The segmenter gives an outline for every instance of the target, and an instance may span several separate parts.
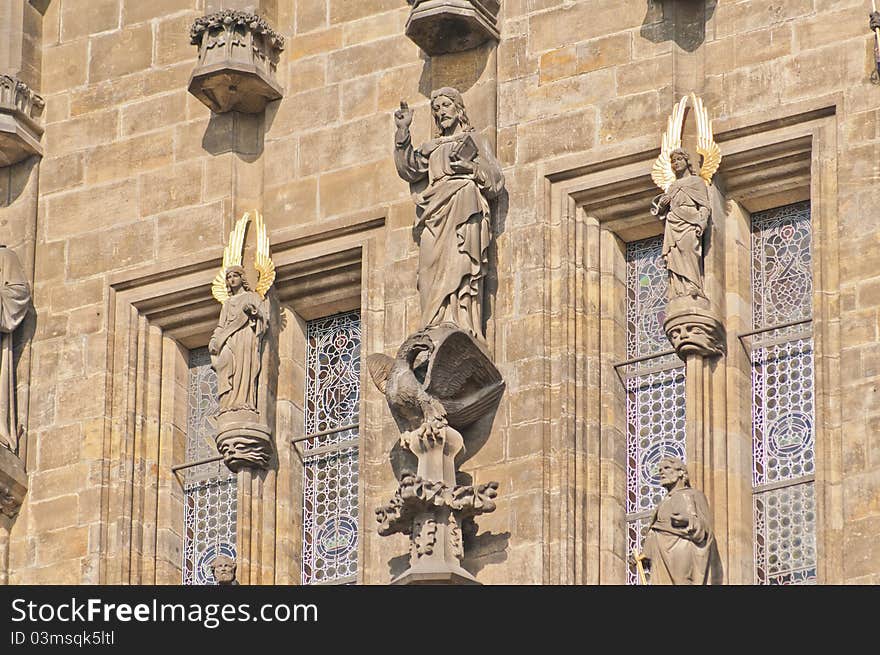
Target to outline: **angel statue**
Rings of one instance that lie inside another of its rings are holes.
[[[413,194],[417,207],[416,235],[420,245],[417,283],[420,297],[422,327],[450,322],[474,336],[484,337],[482,313],[483,289],[488,267],[488,252],[491,236],[491,216],[489,202],[500,194],[504,186],[503,174],[487,140],[475,132],[468,118],[462,96],[455,88],[443,87],[431,93],[431,106],[435,127],[435,138],[417,148],[413,148],[410,130],[414,113],[403,100],[394,115],[396,125],[395,146],[395,162],[399,176],[414,185],[427,182],[426,188]]]
[[[241,265],[245,235],[250,216],[247,212],[236,224],[231,233],[228,245],[224,251],[223,266],[212,283],[212,295],[222,306],[218,324],[211,337],[208,347],[213,369],[217,372],[218,383],[219,409],[217,415],[218,432],[217,439],[222,454],[227,455],[222,445],[229,437],[242,437],[228,432],[228,425],[232,420],[238,425],[250,423],[261,424],[257,402],[263,343],[267,332],[270,312],[266,294],[275,279],[274,265],[269,255],[269,242],[261,214],[255,213],[255,225],[257,232],[257,251],[254,264],[260,276],[255,289],[251,289]],[[229,443],[231,448],[241,446],[246,450],[247,443],[235,439]]]
[[[686,296],[705,299],[703,272],[703,237],[709,225],[711,210],[708,187],[721,162],[721,152],[713,137],[711,123],[702,101],[692,93],[679,102],[668,122],[667,132],[663,135],[661,153],[653,166],[652,180],[665,192],[655,198],[651,212],[665,222],[662,255],[669,271],[669,299]],[[681,147],[681,135],[688,99],[693,103],[698,133],[697,151],[702,158],[699,174],[695,172],[690,154]]]

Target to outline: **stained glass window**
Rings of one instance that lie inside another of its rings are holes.
[[[752,215],[752,286],[753,326],[757,333],[748,339],[752,365],[753,451],[753,505],[755,521],[755,582],[759,584],[807,584],[816,582],[816,547],[814,368],[811,326],[812,296],[810,203],[799,203]]]
[[[628,562],[640,549],[651,513],[665,493],[659,482],[658,463],[663,457],[674,456],[685,460],[685,391],[683,362],[674,354],[664,354],[672,348],[663,330],[668,282],[667,272],[662,259],[662,238],[658,237],[629,243],[626,249],[627,283],[627,360],[645,358],[625,367],[626,400],[627,492],[626,501]],[[627,580],[629,584],[639,584],[636,567],[630,563]]]
[[[221,461],[187,467],[181,471],[184,482],[184,513],[183,584],[194,585],[216,584],[209,566],[219,553],[236,559],[237,478]],[[209,420],[217,411],[217,377],[210,365],[210,358],[206,347],[190,351],[189,363],[188,418],[186,448],[186,462],[196,462],[217,456],[213,429]]]
[[[359,312],[351,312],[308,322],[307,368],[305,407],[305,435],[315,435],[303,442],[304,479],[302,584],[341,584],[355,582],[357,572],[358,518],[358,451],[360,388],[360,358],[361,328]]]

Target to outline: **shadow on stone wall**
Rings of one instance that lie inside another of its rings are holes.
[[[0,208],[11,207],[22,195],[29,185],[34,168],[40,163],[40,157],[32,156],[20,163],[0,168]],[[14,245],[7,242],[7,245]]]
[[[233,111],[220,114],[212,113],[211,117],[202,139],[202,148],[213,156],[228,153],[234,153],[242,160],[249,163],[255,162],[263,153],[265,133],[267,129],[267,122],[272,122],[268,115],[265,121],[263,114],[245,114]]]
[[[640,33],[642,37],[656,44],[673,40],[682,50],[693,52],[706,40],[706,25],[715,12],[717,0],[648,0],[645,17]]]

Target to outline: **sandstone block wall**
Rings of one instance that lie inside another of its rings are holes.
[[[258,120],[214,115],[185,90],[197,56],[187,33],[192,21],[207,10],[204,0],[51,0],[42,19],[41,94],[46,98],[44,159],[0,175],[31,191],[0,202],[0,226],[32,205],[36,325],[32,346],[27,456],[31,489],[10,536],[11,583],[97,583],[103,581],[100,562],[110,543],[103,517],[112,473],[129,465],[108,458],[113,377],[108,359],[116,328],[111,323],[111,281],[142,270],[176,269],[218,257],[232,219],[255,206],[262,208],[274,244],[294,234],[320,242],[324,231],[367,214],[385,217],[380,251],[362,282],[369,305],[370,345],[392,355],[403,338],[419,326],[412,202],[393,165],[393,111],[404,98],[415,109],[414,140],[430,137],[428,95],[433,87],[456,83],[464,92],[474,124],[495,137],[508,188],[498,205],[490,285],[488,345],[508,384],[486,444],[462,466],[475,482],[500,481],[499,509],[479,519],[480,530],[466,563],[484,583],[623,582],[620,562],[583,561],[564,544],[594,538],[600,508],[583,499],[607,493],[613,481],[567,470],[557,444],[578,451],[559,418],[566,387],[576,384],[583,399],[600,393],[598,375],[577,352],[573,371],[549,345],[548,334],[575,329],[553,310],[564,262],[578,256],[576,241],[565,250],[552,249],[548,171],[611,162],[655,149],[674,99],[694,88],[719,124],[758,124],[763,116],[823,104],[833,108],[838,163],[821,183],[835,190],[838,233],[815,238],[834,245],[821,274],[839,289],[839,302],[825,319],[839,326],[839,341],[829,352],[844,373],[835,388],[819,386],[839,415],[841,442],[829,464],[836,481],[826,489],[843,514],[824,519],[840,536],[825,582],[880,583],[880,279],[876,263],[880,245],[880,87],[871,81],[874,51],[862,0],[708,0],[703,16],[688,24],[668,0],[503,0],[500,45],[428,60],[403,34],[409,6],[401,0],[279,0],[261,6],[288,41],[277,74],[286,94]],[[379,539],[372,524],[372,509],[389,497],[395,485],[387,454],[397,434],[383,401],[364,376],[362,580],[384,583],[407,545],[403,537]],[[602,548],[620,554],[625,540],[622,531]],[[747,534],[748,504],[731,514]],[[730,581],[749,582],[747,570],[738,570]],[[585,301],[585,313],[598,312],[594,299]]]

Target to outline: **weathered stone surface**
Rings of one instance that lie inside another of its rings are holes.
[[[90,39],[89,83],[94,83],[123,76],[149,68],[152,61],[153,35],[151,25],[144,24],[97,36]]]

